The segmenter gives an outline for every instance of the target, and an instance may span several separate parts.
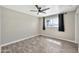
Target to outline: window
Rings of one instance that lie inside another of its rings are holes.
[[[46,20],[46,26],[49,27],[58,27],[58,15],[53,15],[55,16],[50,16],[45,18]]]

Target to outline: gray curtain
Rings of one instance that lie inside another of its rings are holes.
[[[45,27],[45,17],[43,17],[43,30],[47,29]]]
[[[65,31],[64,26],[64,14],[60,14],[58,15],[59,19],[59,31],[65,32],[63,31]]]

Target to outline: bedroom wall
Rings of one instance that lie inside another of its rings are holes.
[[[76,11],[75,18],[75,35],[76,43],[78,43],[78,53],[79,51],[79,6]]]
[[[36,35],[38,35],[38,31],[39,27],[38,29],[39,22],[38,18],[33,16],[32,16],[22,13],[12,10],[8,9],[3,7],[2,10],[3,8],[2,13],[3,13],[2,26],[2,39],[1,44],[3,44],[15,41],[21,39],[29,37]]]
[[[75,42],[75,12],[70,12],[64,15],[65,28],[65,32],[60,32],[59,33],[58,28],[46,28],[46,30],[42,30],[42,18],[40,18],[40,25],[41,23],[40,28],[40,34],[50,36],[51,37],[60,39],[70,41]]]
[[[64,15],[65,27],[65,32],[59,32],[57,28],[48,28],[44,31],[43,29],[42,31],[42,18],[39,18],[39,19],[36,17],[32,16],[22,13],[12,10],[8,9],[3,7],[2,9],[4,10],[2,11],[3,13],[2,28],[2,39],[1,44],[3,44],[18,40],[24,38],[25,38],[36,35],[40,34],[50,36],[54,38],[58,38],[61,39],[75,42],[75,12],[70,12]],[[40,20],[40,24],[39,22]]]
[[[2,12],[1,14],[1,6],[0,9],[0,46],[1,44],[1,18],[2,20],[1,16]]]
[[[78,8],[75,15],[76,19],[75,20],[75,38],[77,43],[79,43],[79,8]]]

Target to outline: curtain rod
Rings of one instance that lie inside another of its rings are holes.
[[[67,14],[67,12],[62,13],[54,14],[55,15],[62,14]],[[47,17],[52,16],[54,15],[48,15],[49,16],[44,16],[42,17]]]

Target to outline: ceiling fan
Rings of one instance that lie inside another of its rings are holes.
[[[45,13],[45,14],[47,13],[43,11],[45,11],[51,8],[48,8],[42,9],[42,7],[40,7],[37,5],[34,6],[38,9],[36,10],[31,10],[29,11],[36,12],[37,12],[37,15],[39,15],[39,13]]]

